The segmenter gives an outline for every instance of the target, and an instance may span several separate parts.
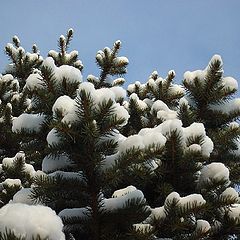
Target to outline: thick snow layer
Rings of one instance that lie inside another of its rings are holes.
[[[71,161],[67,155],[63,154],[60,154],[56,156],[48,155],[44,157],[42,164],[42,170],[47,173],[50,172],[57,171],[55,170],[63,169],[67,167],[70,167],[74,165],[72,161]]]
[[[231,77],[224,77],[222,81],[222,83],[225,89],[226,88],[227,88],[231,90],[238,90],[238,84],[237,80]]]
[[[97,89],[93,92],[94,94],[94,99],[97,104],[102,103],[100,102],[106,101],[106,102],[110,100],[114,101],[115,99],[115,95],[113,91],[112,91],[108,88],[100,88],[102,89]]]
[[[65,209],[60,212],[59,212],[58,216],[62,219],[67,218],[77,217],[78,218],[84,219],[88,218],[90,213],[89,208],[72,208],[70,209]]]
[[[76,102],[68,96],[64,95],[65,96],[60,96],[55,102],[52,108],[54,118],[55,117],[59,114],[61,115],[62,119],[61,121],[65,123],[70,124],[78,119],[76,112],[77,110]],[[51,137],[56,140],[55,132],[52,132],[51,135],[52,135]],[[51,145],[50,142],[49,144]],[[49,140],[51,140],[50,138]]]
[[[42,66],[43,67],[51,69],[51,71],[54,71],[56,67],[56,66],[52,57],[48,57],[43,61]]]
[[[119,152],[116,152],[118,153],[112,155],[106,156],[104,160],[102,161],[101,165],[101,169],[104,171],[114,166],[116,162],[117,157],[119,156]]]
[[[112,195],[113,199],[114,198],[118,197],[123,196],[129,193],[137,190],[136,187],[135,187],[131,185],[132,186],[129,186],[125,188],[118,190],[115,191]]]
[[[200,230],[204,233],[205,233],[209,231],[211,227],[208,221],[199,219],[198,221],[197,219],[196,225],[197,223],[196,230]]]
[[[240,221],[240,204],[233,204],[229,209],[229,210],[228,214],[230,218],[232,218],[239,221],[238,222]]]
[[[43,123],[45,119],[45,115],[23,113],[18,117],[14,118],[13,121],[12,131],[14,132],[18,132],[22,130],[28,131],[30,132],[34,132],[38,133],[40,130]]]
[[[5,233],[6,228],[11,230],[18,236],[25,236],[26,240],[30,240],[34,237],[40,236],[42,239],[46,238],[50,240],[64,240],[65,237],[62,231],[63,225],[61,220],[51,208],[39,205],[33,206],[35,205],[29,205],[18,203],[14,203],[12,204],[8,204],[0,209],[0,232]]]
[[[229,197],[238,199],[239,195],[237,191],[233,188],[231,187],[227,187],[229,188],[226,188],[224,192],[219,196],[224,197]]]
[[[126,97],[126,90],[119,86],[113,86],[115,87],[111,87],[110,90],[114,93],[115,97],[116,100],[123,99],[127,98]]]
[[[178,118],[177,117],[177,112],[169,109],[167,105],[162,101],[160,100],[158,100],[154,102],[151,108],[151,113],[155,112],[153,111],[157,112],[157,118],[165,120],[174,119]]]
[[[34,74],[30,74],[26,80],[26,84],[25,87],[31,91],[43,89],[45,88],[45,83],[43,81],[42,77],[37,73],[32,73]]]
[[[67,65],[63,65],[59,67],[56,67],[55,70],[55,77],[58,81],[62,82],[62,81],[64,78],[68,80],[66,81],[69,83],[81,83],[82,81],[82,75],[80,70],[72,66]]]
[[[128,120],[130,117],[130,116],[127,110],[122,106],[118,103],[115,103],[113,106],[114,112],[118,120],[119,119],[124,119],[124,123],[123,121],[122,126],[126,125]]]
[[[17,186],[21,186],[21,180],[19,179],[14,179],[6,178],[8,179],[4,179],[6,180],[2,182],[3,185],[7,185],[8,187]]]
[[[173,202],[174,201],[179,202],[181,198],[179,194],[177,192],[173,192],[171,193],[166,197],[164,205],[165,205],[169,202]]]
[[[189,195],[188,195],[184,197],[181,198],[179,202],[180,205],[182,206],[186,206],[190,204],[196,204],[198,206],[204,205],[206,202],[203,198],[201,194],[191,194]]]
[[[177,119],[172,119],[174,120],[167,120],[163,122],[163,123],[156,127],[157,130],[161,132],[164,136],[167,136],[171,134],[171,132],[176,131],[181,135],[182,135],[183,130],[182,126],[182,122],[181,121]]]
[[[116,66],[120,66],[120,67],[128,64],[129,62],[128,58],[123,56],[121,57],[116,57],[113,61],[114,65]]]
[[[136,93],[132,93],[130,96],[130,99],[134,100],[134,102],[135,100],[138,106],[141,110],[144,110],[148,108],[148,106],[144,101],[140,100],[137,94]]]
[[[37,173],[32,165],[30,164],[25,163],[25,154],[22,152],[18,152],[14,157],[10,158],[7,157],[2,160],[2,164],[3,166],[14,167],[14,165],[17,160],[17,159],[22,158],[24,164],[23,168],[24,172],[28,174],[29,175],[31,176],[29,177],[34,177],[36,174]]]
[[[172,84],[169,89],[169,94],[174,95],[181,94],[182,96],[185,92],[184,88],[183,87],[183,86],[175,84]]]
[[[47,57],[43,62],[42,66],[45,67],[49,68],[53,71],[56,82],[57,85],[62,84],[63,79],[66,79],[68,83],[81,83],[82,81],[82,75],[80,70],[72,66],[66,65],[62,65],[59,67],[56,66],[52,57]],[[51,51],[52,54],[55,54],[53,53],[55,52]]]
[[[165,208],[168,205],[174,202],[177,206],[178,207],[184,207],[187,205],[193,204],[199,206],[201,206],[205,204],[206,202],[203,198],[201,194],[192,194],[184,197],[180,197],[180,196],[177,192],[173,192],[169,194],[165,200],[164,204],[165,205],[160,207],[154,208],[151,209],[151,213],[149,217],[145,220],[147,223],[151,223],[154,219],[163,219],[167,217],[167,212]]]
[[[134,200],[144,200],[144,196],[142,192],[142,191],[136,189],[135,187],[131,186],[120,190],[118,190],[118,192],[115,191],[112,197],[112,198],[102,200],[103,206],[103,208],[109,211],[112,211],[124,208],[129,201]]]
[[[75,101],[71,98],[69,96],[63,95],[65,96],[60,96],[55,102],[53,105],[52,110],[54,117],[57,113],[61,113],[63,117],[64,116],[70,112],[74,111],[75,109]]]
[[[57,129],[55,128],[53,128],[48,134],[46,139],[48,143],[49,146],[52,146],[58,144],[60,141],[60,139],[57,133]]]
[[[210,68],[210,65],[214,63],[216,61],[220,61],[220,65],[222,65],[222,60],[220,55],[214,55],[210,61],[207,67],[203,70],[197,70],[192,72],[188,71],[184,73],[184,82],[190,85],[196,86],[195,85],[196,80],[200,81],[201,84],[205,83],[206,79],[206,75],[208,72]]]
[[[149,220],[154,219],[158,219],[156,220],[160,219],[164,219],[166,216],[166,212],[164,206],[160,207],[159,207],[151,209],[151,213],[148,219]]]
[[[139,133],[139,134],[132,135],[127,138],[126,139],[125,141],[120,144],[119,149],[120,152],[125,152],[130,149],[134,147],[137,148],[142,149],[148,146],[153,144],[157,144],[161,146],[164,146],[166,142],[166,139],[160,132],[156,131],[158,129],[142,129]]]
[[[192,123],[189,127],[183,128],[184,137],[185,141],[189,138],[196,138],[194,137],[200,136],[204,137],[204,141],[202,142],[200,146],[201,146],[201,151],[203,156],[205,156],[209,157],[211,152],[213,151],[213,147],[214,147],[212,140],[207,136],[206,137],[206,132],[203,124],[201,123]]]
[[[127,110],[122,106],[119,105],[121,104],[114,102],[116,101],[120,98],[124,96],[125,96],[125,92],[119,87],[107,88],[95,89],[93,84],[88,82],[81,83],[78,90],[80,91],[84,90],[87,94],[90,94],[95,104],[96,108],[98,107],[98,104],[100,104],[104,102],[105,101],[109,101],[109,100],[113,101],[113,108],[114,112],[116,115],[117,119],[125,119],[124,123],[121,125],[125,125],[130,116]]]
[[[34,205],[37,203],[32,199],[31,198],[31,192],[32,194],[31,190],[33,189],[29,188],[22,188],[21,190],[16,193],[13,197],[13,198],[12,202],[15,203],[22,203],[30,205]],[[40,204],[39,201],[38,204]]]
[[[175,202],[180,206],[184,206],[188,204],[193,204],[193,203],[199,206],[200,206],[206,203],[206,202],[203,198],[201,194],[191,194],[184,197],[180,197],[180,195],[176,192],[171,192],[167,197],[165,201],[165,205],[169,202],[177,201]]]
[[[215,181],[222,180],[226,180],[228,183],[229,179],[229,169],[222,163],[214,162],[212,163],[207,165],[202,168],[200,176],[199,183],[201,185],[205,183],[203,182],[208,182],[212,180],[217,180]]]
[[[120,85],[122,85],[125,81],[125,79],[123,78],[117,78],[115,79],[114,79],[112,84],[115,86]]]

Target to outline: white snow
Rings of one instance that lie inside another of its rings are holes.
[[[174,201],[176,202],[179,202],[181,198],[179,194],[177,192],[173,192],[171,193],[166,197],[164,205],[166,205],[169,201],[170,203]]]
[[[125,81],[125,79],[123,78],[118,78],[112,81],[114,82],[112,83],[114,86],[123,84]]]
[[[196,86],[195,85],[197,78],[202,86],[205,83],[206,79],[205,77],[209,70],[212,63],[216,61],[220,61],[221,66],[222,64],[222,60],[220,55],[214,55],[210,61],[207,67],[203,70],[197,70],[192,72],[188,71],[184,73],[184,82],[190,85]]]
[[[158,100],[154,102],[151,108],[151,113],[155,112],[153,111],[157,112],[157,118],[165,120],[174,119],[178,118],[177,117],[177,112],[169,109],[167,105],[162,101],[160,100]]]
[[[118,190],[114,192],[112,198],[102,200],[103,204],[103,208],[109,211],[115,211],[115,210],[123,208],[129,201],[134,200],[144,200],[144,196],[142,192],[142,191],[136,189],[135,187],[131,186],[126,188]]]
[[[62,65],[59,67],[56,66],[52,57],[48,57],[43,61],[42,66],[45,67],[50,68],[53,72],[56,79],[56,84],[61,85],[64,78],[67,80],[67,83],[81,83],[82,81],[82,75],[80,70],[72,66],[66,65]],[[54,54],[52,55],[55,56],[55,52],[54,51],[50,51],[50,54]]]
[[[169,89],[169,94],[174,95],[178,94],[182,94],[182,96],[185,92],[184,88],[183,87],[183,86],[176,84],[172,84]]]
[[[56,66],[52,57],[48,57],[43,61],[42,66],[43,67],[51,69],[51,71],[54,71],[56,67]]]
[[[116,57],[113,61],[114,65],[116,66],[120,66],[120,67],[128,64],[129,62],[128,58],[123,56],[121,57]]]
[[[53,128],[48,134],[46,139],[48,143],[49,146],[52,146],[58,144],[60,141],[60,139],[58,135],[57,134],[57,129],[55,128]]]
[[[133,224],[133,228],[137,231],[144,233],[150,232],[153,228],[154,227],[149,224],[145,223],[140,223],[138,224]]]
[[[16,193],[13,197],[12,203],[22,203],[30,205],[35,205],[36,203],[35,201],[31,199],[31,196],[30,198],[32,192],[30,191],[33,189],[29,188],[22,188],[21,190]],[[39,201],[38,204],[40,204]]]
[[[124,119],[124,122],[120,125],[122,126],[126,125],[128,120],[130,117],[130,116],[127,110],[122,106],[118,103],[116,103],[113,105],[114,113],[115,114],[117,119]]]
[[[228,217],[235,219],[233,220],[238,220],[239,223],[240,219],[240,204],[233,204],[229,209],[228,215],[230,216]]]
[[[37,114],[23,113],[18,117],[14,118],[13,121],[12,131],[14,132],[18,132],[23,130],[31,132],[35,132],[37,133],[39,132],[41,128],[41,123],[42,125],[45,119],[45,115]]]
[[[70,112],[73,112],[75,109],[75,101],[73,99],[66,95],[62,96],[60,96],[55,102],[52,107],[53,115],[55,116],[58,114],[56,113],[61,113],[63,117]]]
[[[222,81],[222,83],[224,87],[225,88],[229,88],[231,90],[238,90],[238,84],[237,80],[232,77],[224,77]]]
[[[87,76],[87,80],[90,82],[99,82],[99,78],[91,74]]]
[[[113,86],[115,87],[111,87],[110,89],[115,95],[115,100],[118,101],[120,99],[125,99],[126,97],[126,90],[119,86]]]
[[[47,173],[50,172],[57,171],[55,170],[63,169],[70,166],[70,167],[73,166],[73,162],[71,161],[67,155],[63,154],[55,156],[49,155],[45,156],[45,157],[42,162],[42,170]]]
[[[72,66],[67,65],[63,65],[59,67],[55,67],[55,78],[60,82],[58,83],[62,83],[62,81],[64,78],[67,79],[67,83],[81,83],[82,81],[82,75],[80,70]]]
[[[144,101],[140,100],[137,94],[136,93],[132,93],[130,96],[130,99],[136,101],[136,102],[138,106],[141,110],[144,110],[148,108],[148,106]]]
[[[38,235],[42,238],[47,238],[50,240],[64,240],[65,238],[64,234],[62,231],[63,225],[61,220],[51,208],[39,205],[33,206],[35,205],[29,205],[18,203],[11,203],[4,206],[0,209],[0,232],[5,233],[6,228],[11,230],[18,236],[25,236],[26,240],[30,240]]]
[[[229,169],[222,163],[214,162],[204,166],[201,170],[200,178],[199,180],[199,184],[201,185],[212,180],[222,180],[222,179],[227,181],[228,183],[229,181]]]
[[[106,101],[106,102],[110,100],[114,101],[115,99],[115,95],[113,91],[112,91],[108,88],[99,88],[101,89],[97,89],[91,94],[94,94],[94,99],[96,103],[97,104],[102,103],[100,102]]]
[[[27,88],[31,91],[38,90],[45,88],[45,83],[43,82],[43,78],[37,73],[32,73],[34,74],[30,74],[26,80],[26,86],[25,84],[26,88]]]
[[[8,187],[17,186],[21,186],[21,180],[19,179],[14,179],[6,178],[8,179],[4,179],[6,180],[2,182],[3,185],[7,185]]]
[[[238,199],[239,195],[237,191],[233,188],[231,187],[227,187],[229,188],[226,188],[224,192],[219,196],[224,197],[229,197]]]
[[[66,218],[77,217],[83,219],[84,219],[88,218],[90,213],[89,208],[72,208],[70,209],[64,209],[60,212],[59,212],[58,216],[62,219]]]
[[[4,166],[13,167],[18,158],[22,158],[24,165],[24,169],[23,167],[24,172],[28,174],[29,175],[33,178],[36,174],[37,173],[32,165],[30,164],[25,163],[25,156],[24,152],[21,152],[21,151],[17,153],[14,157],[10,158],[7,158],[9,157],[3,159],[2,161],[2,165]]]
[[[182,122],[181,121],[177,119],[172,119],[174,120],[167,120],[165,121],[161,124],[156,127],[156,129],[160,129],[157,131],[159,131],[165,136],[166,136],[170,135],[173,131],[177,131],[181,136],[183,131],[182,124]]]
[[[196,229],[196,230],[200,230],[204,233],[208,232],[209,231],[211,227],[208,221],[204,220],[198,219],[196,223],[197,224]]]
[[[147,221],[150,220],[150,221],[154,219],[160,220],[158,219],[164,219],[166,216],[166,214],[164,206],[160,207],[159,207],[151,209],[151,213],[149,217],[148,219],[147,217]]]
[[[180,198],[179,204],[182,206],[185,206],[191,204],[196,204],[197,206],[201,206],[205,204],[206,204],[206,202],[203,198],[201,194],[192,194],[188,195],[184,197]]]
[[[116,190],[112,195],[113,199],[114,198],[118,197],[123,196],[129,193],[137,190],[136,187],[135,187],[131,185],[127,187],[119,190]]]

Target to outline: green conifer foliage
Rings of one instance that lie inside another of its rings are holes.
[[[126,91],[121,86],[125,81],[121,76],[127,72],[128,58],[118,56],[121,45],[121,41],[116,41],[111,49],[107,47],[97,52],[96,62],[100,70],[99,78],[90,74],[83,82],[81,71],[83,67],[76,50],[68,53],[69,44],[73,36],[73,30],[69,29],[66,35],[59,38],[59,52],[51,50],[45,60],[41,57],[35,45],[32,53],[25,53],[17,37],[13,38],[14,45],[8,44],[5,51],[12,61],[8,68],[7,73],[0,77],[0,128],[1,132],[0,147],[1,151],[0,182],[0,223],[7,222],[1,216],[7,217],[6,211],[12,212],[14,208],[36,211],[29,209],[47,210],[60,225],[60,237],[64,233],[67,240],[125,240],[184,239],[189,240],[238,239],[240,235],[240,201],[238,192],[233,187],[233,183],[238,182],[240,144],[239,140],[240,128],[237,122],[240,112],[240,99],[232,99],[237,90],[237,81],[230,77],[223,77],[221,56],[214,56],[206,69],[184,73],[183,87],[173,83],[175,75],[174,71],[170,71],[165,79],[161,78],[156,71],[151,74],[147,82],[131,84]],[[42,240],[38,234],[19,236],[18,231],[7,227],[3,230],[0,224],[0,240],[20,240],[31,239]]]
[[[232,180],[239,183],[239,156],[237,153],[238,148],[239,126],[233,122],[239,119],[240,111],[238,103],[239,99],[233,97],[237,90],[237,81],[230,77],[223,77],[223,63],[221,57],[217,55],[215,55],[204,70],[199,70],[192,72],[185,72],[183,83],[187,91],[186,97],[182,102],[179,109],[179,117],[186,126],[194,121],[203,123],[209,136],[213,141],[215,146],[210,161],[218,161],[223,162],[231,168]]]
[[[41,64],[43,59],[41,57],[37,47],[35,43],[32,47],[32,53],[26,52],[25,51],[23,47],[21,47],[20,39],[16,36],[14,36],[12,40],[13,44],[9,43],[6,45],[5,50],[6,54],[8,55],[11,62],[7,67],[5,71],[5,73],[7,73],[11,74],[20,81],[19,82],[19,83],[21,87],[23,87],[25,83],[26,78],[31,74],[34,69],[39,67]]]
[[[73,37],[74,32],[72,28],[70,28],[67,32],[66,36],[62,35],[60,37],[58,41],[59,52],[57,52],[54,50],[49,51],[48,56],[53,58],[55,63],[58,67],[62,65],[69,65],[79,69],[81,72],[83,68],[83,65],[81,61],[82,60],[78,60],[78,51],[75,50],[70,52],[71,53],[67,53],[70,43]]]
[[[121,41],[119,40],[114,43],[112,49],[106,46],[103,50],[99,50],[96,55],[96,62],[100,70],[100,76],[98,77],[91,75],[88,76],[87,79],[89,82],[93,83],[96,89],[104,87],[110,87],[122,85],[125,81],[125,79],[123,78],[117,78],[113,80],[111,77],[116,76],[121,76],[127,72],[126,68],[128,64],[129,63],[127,58],[122,56],[123,57],[118,57],[118,53],[120,49],[121,45]]]

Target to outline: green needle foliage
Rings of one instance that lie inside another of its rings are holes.
[[[126,91],[121,86],[125,82],[123,75],[127,72],[128,58],[119,55],[121,43],[118,39],[111,48],[106,47],[97,52],[95,61],[100,71],[98,77],[89,74],[85,82],[82,77],[83,64],[78,58],[78,51],[69,51],[70,43],[73,37],[73,29],[69,29],[65,36],[61,35],[58,42],[58,51],[50,50],[47,59],[42,58],[35,44],[31,53],[26,53],[17,37],[13,37],[13,44],[8,44],[5,49],[10,61],[4,74],[0,76],[0,223],[4,224],[4,207],[19,206],[23,204],[44,205],[54,210],[63,224],[63,231],[67,240],[128,240],[181,239],[185,240],[238,239],[240,235],[240,201],[237,187],[239,183],[240,129],[238,121],[240,114],[240,100],[233,97],[237,90],[237,81],[230,77],[223,77],[223,64],[220,56],[215,55],[205,69],[185,73],[182,84],[174,84],[175,72],[171,69],[165,78],[160,77],[155,70],[145,83],[136,82],[128,86]],[[19,236],[17,226],[2,229],[0,224],[0,240],[44,240],[39,236],[41,227],[36,228],[36,234]]]

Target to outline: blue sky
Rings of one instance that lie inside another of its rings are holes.
[[[205,68],[211,56],[217,53],[223,56],[225,75],[233,77],[240,81],[240,0],[234,0],[118,0],[46,0],[1,0],[0,38],[0,66],[1,70],[9,62],[4,53],[4,46],[11,41],[13,35],[18,35],[24,48],[29,51],[33,43],[37,44],[43,56],[46,57],[48,50],[57,49],[57,43],[58,37],[72,27],[75,32],[70,50],[75,49],[79,51],[79,55],[84,65],[84,78],[89,74],[98,74],[98,70],[95,64],[95,55],[98,50],[106,46],[112,46],[114,41],[120,39],[122,43],[121,55],[128,56],[129,62],[128,73],[125,77],[129,84],[137,80],[145,82],[152,71],[157,70],[159,74],[164,77],[170,69],[174,69],[177,75],[176,80],[180,82],[185,71]]]

